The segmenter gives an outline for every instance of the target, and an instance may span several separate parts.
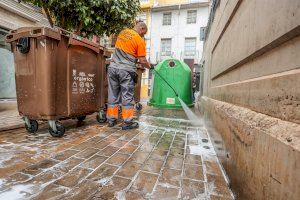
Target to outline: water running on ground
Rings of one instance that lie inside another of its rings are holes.
[[[201,126],[203,125],[202,120],[202,119],[195,114],[184,102],[179,96],[178,98],[179,100],[182,106],[182,107],[188,118],[191,122],[192,125],[197,126]]]

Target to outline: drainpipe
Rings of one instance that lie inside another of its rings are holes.
[[[177,24],[178,30],[180,30],[179,26],[180,24],[180,15],[181,13],[180,12],[181,8],[181,4],[179,4],[178,7],[178,12],[179,10],[178,16],[178,20]],[[179,35],[181,34],[178,33],[179,31],[177,31],[177,36],[176,35],[177,39],[177,49],[181,49],[179,47],[179,42],[180,44],[179,39]]]
[[[150,44],[150,48],[149,61],[151,63],[150,61],[152,53],[152,25],[153,21],[152,10],[151,9],[153,8],[150,7],[150,18],[151,20],[150,27],[151,25],[150,30],[150,41],[149,39]],[[156,59],[157,61],[157,58]]]

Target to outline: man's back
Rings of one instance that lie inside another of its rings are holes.
[[[111,66],[115,68],[124,69],[129,71],[133,71],[137,70],[135,65],[137,61],[137,58],[140,57],[146,56],[146,53],[145,42],[141,36],[134,30],[130,29],[123,29],[125,30],[121,31],[117,38],[117,41],[115,47],[115,52],[112,59],[113,65]]]

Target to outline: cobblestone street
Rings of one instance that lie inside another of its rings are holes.
[[[0,101],[0,131],[9,130],[22,127],[24,126],[24,122],[18,112],[17,109],[16,101]]]
[[[123,131],[116,128],[108,128],[105,124],[101,125],[96,122],[95,116],[91,116],[82,124],[76,124],[76,120],[63,121],[67,128],[67,132],[63,138],[54,138],[49,135],[46,124],[42,124],[40,129],[36,135],[29,135],[24,128],[0,132],[0,192],[0,199],[123,199],[232,199],[231,192],[228,188],[220,166],[206,131],[203,127],[192,127],[186,119],[183,111],[158,110],[146,108],[144,113],[139,116],[140,126],[138,130]]]

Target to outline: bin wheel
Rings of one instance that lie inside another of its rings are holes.
[[[35,120],[29,120],[30,126],[27,125],[27,123],[25,123],[25,127],[26,129],[29,133],[33,133],[37,132],[38,128],[38,122]]]
[[[135,106],[137,111],[141,111],[143,108],[142,104],[140,103],[136,103],[136,105]]]
[[[76,118],[78,119],[76,120],[80,121],[84,121],[86,118],[86,116],[81,116]]]
[[[56,131],[53,130],[52,127],[49,127],[49,133],[54,137],[61,137],[63,136],[65,132],[65,128],[64,127],[61,123],[57,122],[55,122],[56,127]]]
[[[96,117],[98,122],[101,123],[103,123],[107,121],[107,118],[105,112],[101,111],[97,114],[97,116]]]

